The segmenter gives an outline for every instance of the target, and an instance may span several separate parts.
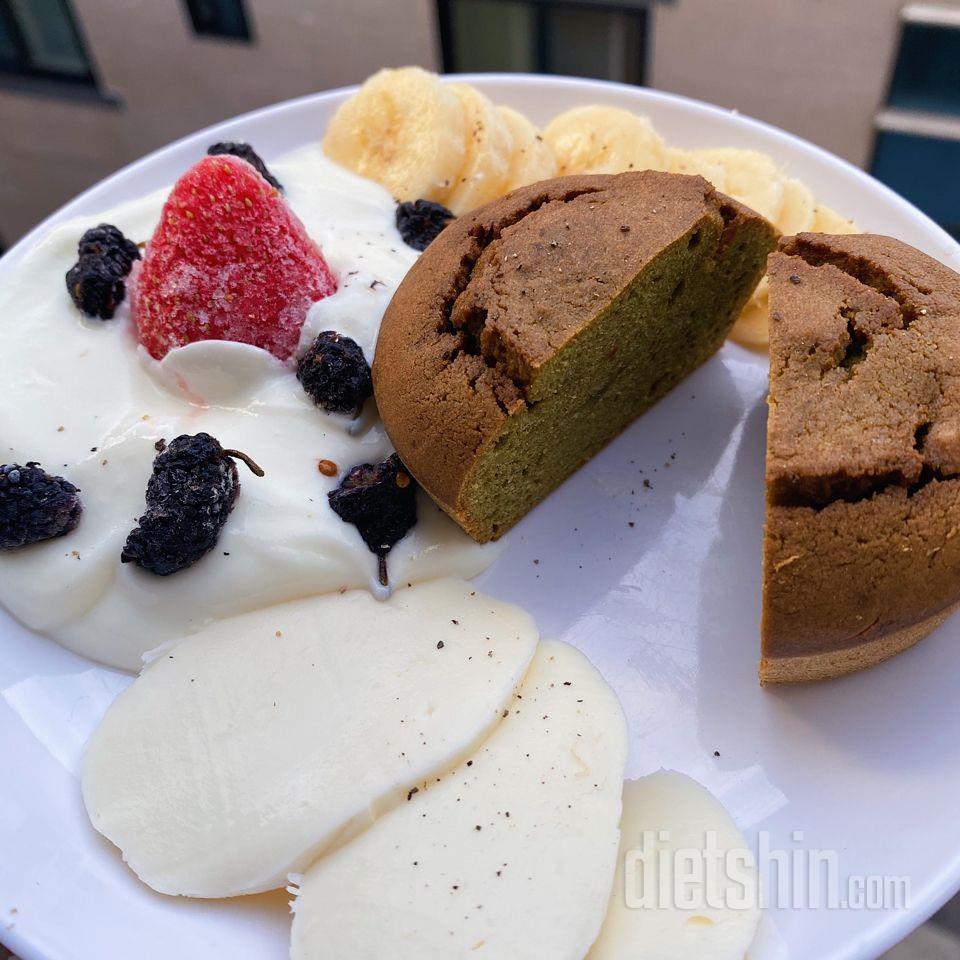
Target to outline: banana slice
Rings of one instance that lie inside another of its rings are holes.
[[[783,183],[783,193],[780,214],[776,222],[778,229],[785,235],[791,235],[811,230],[814,221],[815,203],[812,191],[798,179],[786,178]]]
[[[611,173],[645,169],[664,170],[668,168],[667,148],[648,118],[614,107],[591,105],[572,109],[555,117],[543,132],[544,139],[552,147],[557,159],[560,175],[576,174]]]
[[[722,164],[704,157],[703,151],[694,149],[670,148],[668,152],[668,171],[672,173],[701,176],[708,180],[718,191],[725,192],[727,178],[726,169]]]
[[[557,171],[557,161],[550,146],[545,141],[536,127],[522,114],[512,108],[505,106],[497,106],[497,112],[513,138],[513,151],[510,170],[508,176],[507,192],[511,191],[525,185],[554,177]]]
[[[813,222],[809,229],[813,232],[836,234],[855,234],[861,232],[853,221],[845,218],[832,209],[822,204],[817,204],[814,211]]]
[[[381,183],[399,200],[426,199],[445,202],[466,160],[466,120],[458,96],[433,74],[416,67],[381,70],[366,81],[357,93],[341,106],[329,124],[323,143],[324,150],[331,159],[362,176]]]
[[[468,212],[504,194],[507,190],[514,145],[510,130],[491,101],[476,89],[467,85],[455,84],[449,88],[460,103],[466,134],[466,159],[454,182],[445,204],[458,216]]]
[[[764,277],[732,328],[729,335],[730,339],[749,349],[765,350],[769,341],[769,305],[768,296],[769,284],[768,279]]]
[[[783,198],[784,180],[772,158],[757,151],[733,148],[715,148],[697,151],[702,162],[716,163],[722,166],[726,173],[725,192],[776,224],[780,214]]]

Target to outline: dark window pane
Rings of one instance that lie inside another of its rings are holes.
[[[907,23],[904,29],[889,99],[890,105],[929,112],[960,113],[960,28],[941,25]]]
[[[638,35],[638,27],[641,21],[637,14],[582,7],[555,6],[547,11],[546,24],[546,70],[551,73],[634,82],[642,81],[642,40]]]
[[[531,72],[535,70],[536,29],[534,11],[528,3],[511,0],[450,0],[451,49],[453,63],[449,68],[461,72],[484,72],[507,71]]]
[[[960,236],[960,181],[956,177],[956,171],[960,169],[960,140],[944,139],[897,132],[883,131],[878,136],[872,172],[879,179],[901,194],[956,236]]]
[[[250,40],[250,32],[242,0],[186,0],[188,11],[196,33],[243,40]]]
[[[0,70],[25,76],[94,85],[95,81],[76,23],[67,0],[0,0]]]
[[[603,3],[538,0],[438,0],[444,53],[444,68],[450,72],[519,71],[566,74],[638,83],[643,81],[646,11],[605,9]]]
[[[89,74],[89,67],[70,13],[63,0],[8,0],[13,15],[18,25],[29,54],[31,64],[36,71],[81,78]]]
[[[0,69],[7,71],[15,71],[19,69],[20,62],[17,47],[8,22],[0,9]]]

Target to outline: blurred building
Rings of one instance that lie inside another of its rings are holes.
[[[381,66],[420,63],[436,65],[435,10],[432,0],[0,0],[0,236],[8,245],[50,211],[108,173],[151,150],[200,127],[279,100],[361,80]]]
[[[960,187],[949,181],[960,165],[960,0],[908,4],[897,0],[0,0],[0,239],[9,243],[67,198],[135,157],[198,127],[277,100],[358,81],[381,66],[413,63],[444,70],[525,70],[602,77],[658,87],[732,107],[795,132],[871,169],[960,235]]]

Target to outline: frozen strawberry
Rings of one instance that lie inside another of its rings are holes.
[[[169,350],[198,340],[217,339],[244,342],[266,349],[282,360],[294,353],[309,306],[336,291],[336,282],[320,251],[281,196],[248,162],[230,155],[206,157],[195,165],[176,183],[164,207],[160,223],[150,241],[134,284],[133,307],[139,339],[152,356],[160,360]]]

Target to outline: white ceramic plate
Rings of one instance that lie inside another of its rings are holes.
[[[834,851],[843,899],[848,877],[895,876],[910,879],[909,906],[901,909],[771,908],[750,960],[789,957],[834,960],[875,957],[908,933],[960,887],[960,750],[960,704],[954,678],[960,666],[960,618],[955,617],[916,648],[870,672],[820,686],[762,690],[757,683],[766,361],[731,344],[669,395],[509,534],[506,551],[480,582],[485,590],[531,609],[545,634],[574,642],[592,658],[621,696],[632,730],[631,776],[664,766],[690,773],[719,795],[753,842],[764,834],[789,871],[810,849]],[[68,653],[0,615],[0,939],[26,960],[144,960],[242,957],[246,960],[280,960],[287,955],[288,915],[282,893],[223,903],[162,898],[141,885],[85,821],[76,772],[84,740],[126,678]],[[538,77],[485,75],[468,78],[498,102],[509,103],[542,123],[576,103],[603,102],[647,113],[672,145],[751,147],[765,151],[812,187],[817,197],[872,231],[895,235],[960,269],[960,248],[924,215],[858,170],[798,138],[741,116],[671,95],[595,82]],[[218,139],[250,140],[267,159],[317,139],[347,91],[335,91],[258,111],[184,139],[124,169],[67,205],[0,261],[0,284],[49,224],[105,208],[170,183]],[[767,888],[776,889],[776,861],[772,861]]]

